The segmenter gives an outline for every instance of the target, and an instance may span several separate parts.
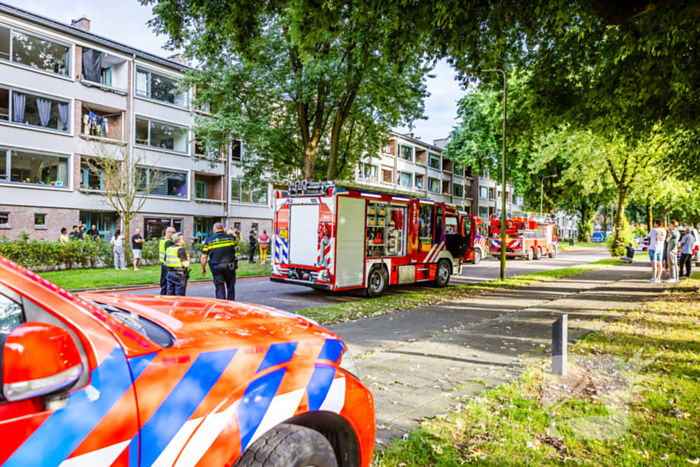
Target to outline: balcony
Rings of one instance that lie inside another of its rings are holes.
[[[214,175],[195,173],[194,188],[194,197],[195,201],[200,203],[221,204],[226,203],[222,196],[223,192],[223,177],[219,175]]]
[[[102,51],[90,48],[83,48],[81,60],[82,65],[81,76],[81,83],[86,86],[90,87],[95,86],[107,91],[115,92],[122,95],[127,95],[128,69],[128,60],[113,55]]]
[[[427,150],[416,147],[416,153],[415,151],[416,157],[415,162],[419,164],[426,165],[428,164],[428,152]]]
[[[98,105],[83,103],[81,107],[80,131],[80,135],[83,139],[126,145],[126,142],[122,131],[123,127],[124,112]]]

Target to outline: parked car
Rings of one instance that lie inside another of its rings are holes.
[[[373,396],[357,377],[357,370],[345,344],[330,332],[302,316],[260,306],[207,299],[96,294],[74,295],[7,259],[0,256],[0,369],[3,386],[0,401],[0,466],[72,465],[109,466],[191,465],[222,466],[370,466],[375,440]]]

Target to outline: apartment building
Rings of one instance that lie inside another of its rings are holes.
[[[367,158],[360,163],[355,178],[356,182],[407,191],[425,198],[455,205],[458,210],[478,215],[485,219],[495,212],[498,194],[500,200],[500,186],[488,177],[488,173],[481,177],[473,171],[471,167],[462,167],[443,156],[447,139],[434,140],[433,144],[425,142],[411,134],[400,134],[393,131],[388,145],[382,149],[378,157]],[[521,210],[522,198],[517,198],[513,204],[513,189],[507,185],[508,210]]]
[[[214,163],[204,157],[209,148],[194,135],[195,117],[208,109],[193,110],[194,90],[181,93],[177,83],[187,69],[179,55],[165,59],[90,32],[90,21],[83,17],[69,25],[0,3],[0,234],[14,238],[24,231],[33,238],[57,240],[61,229],[83,222],[96,226],[106,240],[123,225],[102,194],[102,173],[95,168],[106,151],[124,151],[141,162],[139,169],[148,177],[158,174],[157,182],[131,228],[141,228],[146,237],[158,237],[167,226],[173,226],[190,238],[202,238],[211,233],[213,222],[224,222],[238,227],[245,233],[254,223],[261,229],[271,227],[271,188],[267,185],[248,187],[242,182],[244,145],[235,142],[231,147],[214,151]]]

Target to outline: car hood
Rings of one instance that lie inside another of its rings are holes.
[[[241,343],[241,345],[252,345],[274,341],[287,341],[302,338],[337,338],[334,334],[305,318],[295,314],[263,306],[229,301],[184,297],[173,297],[87,293],[80,296],[85,299],[136,313],[140,316],[154,322],[170,331],[176,339],[174,347],[183,347],[213,345],[228,343]]]

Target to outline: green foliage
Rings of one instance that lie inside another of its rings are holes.
[[[614,235],[605,242],[608,249],[612,257],[619,257],[626,254],[626,247],[628,243],[632,243],[634,247],[634,234],[625,215],[623,216],[621,224],[617,229],[616,234]]]

